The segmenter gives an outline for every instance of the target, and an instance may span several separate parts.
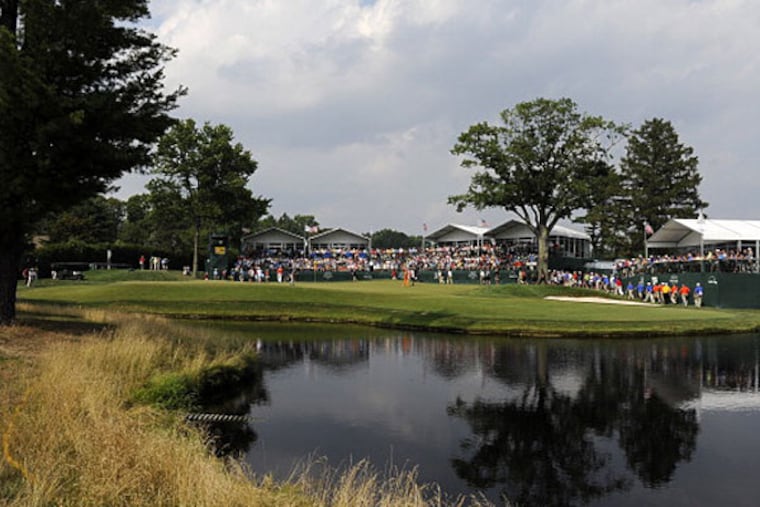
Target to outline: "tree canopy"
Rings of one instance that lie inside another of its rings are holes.
[[[314,227],[319,228],[319,224],[314,215],[303,215],[297,214],[291,217],[286,213],[284,213],[277,219],[271,214],[264,217],[260,220],[256,226],[257,231],[262,231],[272,227],[275,227],[295,234],[302,235],[310,229]]]
[[[165,93],[163,66],[173,55],[173,51],[157,42],[155,36],[136,27],[135,22],[148,15],[147,0],[56,2],[42,0],[0,0],[0,182],[0,205],[5,213],[0,227],[0,325],[14,321],[17,277],[22,252],[34,224],[50,212],[62,210],[105,191],[113,181],[127,171],[148,165],[151,145],[173,122],[169,114],[184,90]]]
[[[366,233],[365,235],[372,238],[372,246],[375,248],[407,248],[416,247],[421,244],[421,238],[417,236],[410,236],[403,232],[388,228],[384,228],[372,233]]]
[[[521,103],[500,113],[502,125],[492,125],[485,122],[474,125],[460,135],[451,153],[463,156],[461,165],[466,168],[478,167],[482,170],[473,175],[467,193],[449,197],[449,203],[455,205],[459,211],[470,205],[478,209],[499,207],[516,214],[534,233],[538,242],[538,262],[539,280],[546,280],[548,261],[548,233],[560,219],[570,218],[573,212],[588,205],[590,193],[597,187],[595,181],[600,165],[612,160],[611,147],[623,134],[624,128],[602,118],[578,112],[576,104],[569,98],[554,100],[541,98]]]
[[[46,237],[50,243],[62,243],[73,240],[88,243],[115,243],[118,238],[125,211],[125,204],[114,197],[109,198],[99,195],[86,200],[65,211],[51,215],[40,224],[39,232]]]
[[[256,222],[268,209],[271,200],[254,196],[246,186],[257,167],[257,163],[241,144],[233,142],[233,132],[228,126],[205,123],[200,129],[193,120],[189,119],[177,123],[160,139],[154,159],[155,164],[152,173],[155,177],[149,184],[152,192],[171,204],[165,208],[179,210],[192,220],[194,231],[193,254],[193,274],[197,272],[199,236],[203,225],[223,228],[226,233],[239,236],[244,227]]]

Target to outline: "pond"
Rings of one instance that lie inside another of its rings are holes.
[[[255,473],[287,478],[294,466],[311,456],[325,458],[331,466],[342,467],[366,458],[378,469],[417,467],[421,482],[437,482],[448,495],[481,492],[498,504],[504,496],[522,505],[757,505],[760,484],[755,475],[760,466],[760,387],[758,382],[760,338],[756,335],[636,340],[541,340],[466,337],[347,327],[328,328],[271,324],[223,324],[225,333],[247,336],[256,341],[263,367],[260,382],[238,395],[227,409],[249,412],[256,420],[243,427],[227,426],[223,439],[229,451],[240,451]]]

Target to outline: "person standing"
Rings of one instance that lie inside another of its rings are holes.
[[[693,295],[694,299],[694,303],[695,307],[700,308],[702,304],[703,294],[703,288],[699,282],[697,282],[694,291]]]
[[[33,284],[37,277],[36,269],[34,267],[30,267],[27,271],[26,278],[26,286],[31,288]]]
[[[654,294],[654,287],[653,287],[651,282],[647,282],[646,289],[645,288],[646,294],[644,301],[646,302],[655,303]]]
[[[684,284],[680,287],[679,292],[681,299],[681,301],[684,306],[688,306],[688,299],[690,291],[690,288],[685,284]]]
[[[139,258],[139,264],[140,270],[144,270],[145,262],[145,256],[143,255],[142,254]]]

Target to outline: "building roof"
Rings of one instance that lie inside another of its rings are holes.
[[[529,235],[533,237],[533,233],[524,222],[517,220],[509,220],[489,230],[486,235],[491,237],[504,238],[512,237],[511,231],[521,236]],[[557,236],[587,240],[591,239],[587,233],[564,226],[560,225],[555,225],[549,232],[549,236]]]
[[[300,235],[294,233],[277,227],[271,227],[264,230],[248,234],[242,237],[241,240],[245,242],[254,238],[272,234],[273,233],[277,233],[302,241],[304,240],[304,237]]]
[[[470,226],[458,224],[448,224],[426,235],[427,239],[434,241],[438,238],[440,238],[457,231],[466,233],[474,238],[482,237],[490,230],[485,227]]]
[[[713,244],[742,241],[747,243],[760,241],[760,220],[732,220],[704,219],[671,219],[647,239],[647,245],[652,248],[668,248],[697,247],[701,244]]]
[[[560,236],[564,237],[580,239],[591,240],[591,236],[585,232],[581,231],[568,227],[560,225],[555,225],[551,230],[549,234],[551,236]]]
[[[343,228],[332,228],[316,234],[310,237],[311,241],[322,239],[334,235],[338,233],[342,233],[347,235],[352,236],[365,241],[369,241],[369,238],[363,236]]]

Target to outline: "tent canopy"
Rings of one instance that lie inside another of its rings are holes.
[[[722,220],[706,219],[671,219],[646,240],[649,248],[682,248],[697,247],[704,245],[727,243],[733,243],[754,244],[760,240],[760,220]]]

